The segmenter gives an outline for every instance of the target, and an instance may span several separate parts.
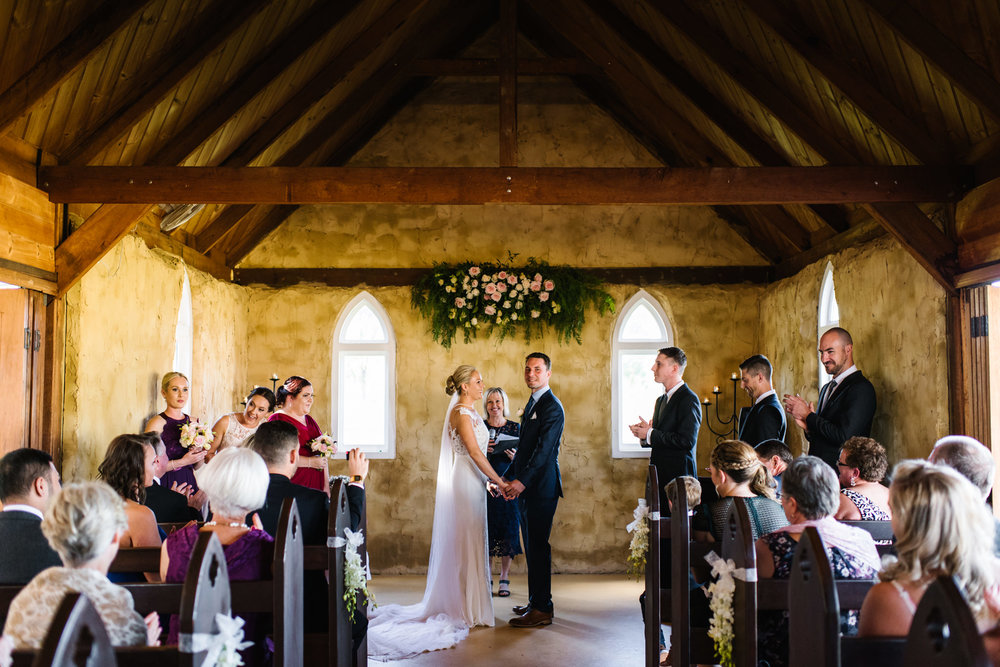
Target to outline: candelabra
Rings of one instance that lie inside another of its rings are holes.
[[[276,385],[279,379],[279,377],[276,372],[271,374],[273,375],[269,378],[272,383],[272,393],[276,392]]]
[[[717,438],[717,442],[727,439],[736,439],[738,432],[738,418],[736,402],[737,388],[740,378],[737,373],[731,373],[730,380],[733,384],[733,402],[732,413],[724,420],[719,413],[720,395],[723,393],[719,386],[714,386],[712,392],[715,397],[715,417],[720,427],[719,431],[713,428],[711,423],[709,407],[713,403],[707,398],[703,398],[702,403],[704,411],[704,418],[703,422]]]

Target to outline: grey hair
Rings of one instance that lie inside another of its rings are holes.
[[[795,459],[782,474],[782,496],[796,499],[799,512],[807,519],[819,519],[834,515],[839,506],[839,484],[837,476],[829,465],[818,457],[806,455]]]
[[[510,405],[508,396],[504,390],[500,387],[492,387],[487,390],[484,396],[483,402],[484,406],[484,413],[485,411],[485,405],[493,394],[499,394],[503,401],[504,408],[503,411],[503,415],[505,418],[510,416]]]
[[[116,532],[124,532],[128,526],[125,510],[125,502],[112,487],[102,481],[93,481],[65,485],[53,500],[41,524],[41,530],[66,567],[78,568],[100,556],[111,543]]]
[[[985,499],[989,494],[994,482],[994,463],[993,456],[989,449],[977,439],[962,435],[949,435],[943,437],[936,442],[928,459],[933,463],[950,467],[958,472],[974,484],[979,490]]]
[[[213,513],[232,517],[245,515],[264,506],[266,494],[270,480],[269,472],[263,458],[256,452],[244,447],[230,447],[221,451],[206,465],[194,473],[199,486],[206,494]]]

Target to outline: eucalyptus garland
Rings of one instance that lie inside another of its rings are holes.
[[[419,280],[412,289],[412,303],[429,322],[433,339],[448,349],[460,332],[467,343],[482,333],[503,339],[522,330],[526,341],[541,337],[543,328],[552,328],[562,342],[575,341],[580,344],[587,306],[595,308],[603,315],[614,310],[614,300],[597,277],[570,267],[552,266],[531,259],[525,267],[510,267],[497,264],[478,264],[470,262],[455,265],[439,264]]]

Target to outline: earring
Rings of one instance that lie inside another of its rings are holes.
[[[850,481],[850,485],[851,487],[855,487],[856,485],[856,478],[852,477]]]

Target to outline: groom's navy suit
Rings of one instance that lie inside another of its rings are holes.
[[[738,439],[754,447],[766,440],[773,439],[784,441],[786,430],[786,421],[785,412],[780,403],[776,394],[771,394],[752,406],[741,410],[739,418],[739,430]]]
[[[551,550],[549,539],[558,499],[562,496],[561,479],[558,464],[558,455],[565,417],[562,405],[550,389],[543,393],[533,405],[526,409],[521,421],[519,447],[506,477],[521,482],[525,488],[518,498],[524,547],[528,570],[529,606],[533,609],[548,613],[554,611],[551,596]]]

